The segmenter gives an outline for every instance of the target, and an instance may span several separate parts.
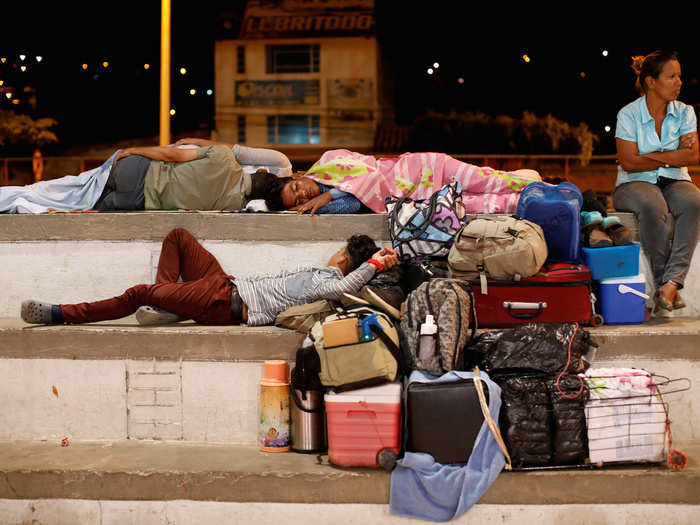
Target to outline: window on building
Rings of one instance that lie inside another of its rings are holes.
[[[237,73],[245,73],[245,46],[239,45],[237,48]]]
[[[320,144],[320,115],[276,115],[267,117],[267,141],[271,144]]]
[[[246,143],[246,115],[239,115],[237,118],[237,143]]]
[[[305,45],[270,45],[266,46],[266,71],[268,74],[281,73],[306,73],[319,72],[320,68],[320,46],[317,44],[307,44]]]

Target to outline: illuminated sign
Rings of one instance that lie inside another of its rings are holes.
[[[341,36],[360,36],[373,35],[375,26],[374,10],[374,0],[282,0],[275,2],[260,0],[255,0],[247,2],[240,38],[263,38]]]
[[[320,105],[320,85],[318,80],[291,80],[287,81],[235,81],[235,106],[282,105]]]

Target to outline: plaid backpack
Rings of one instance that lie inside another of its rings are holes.
[[[405,311],[400,323],[400,331],[401,345],[412,369],[416,369],[434,375],[440,375],[451,370],[459,370],[462,366],[464,348],[473,336],[476,328],[476,314],[474,306],[472,289],[468,282],[459,279],[441,278],[434,278],[424,282],[408,295],[405,305]],[[420,329],[428,314],[432,315],[438,327],[437,340],[434,354],[430,356],[419,356]],[[472,325],[471,334],[469,330],[470,320]]]

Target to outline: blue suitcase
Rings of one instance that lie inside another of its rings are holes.
[[[547,183],[537,181],[527,185],[521,193],[515,214],[520,217],[531,221],[541,226],[545,235],[548,249],[548,255],[547,262],[565,262],[576,263],[580,262],[580,216],[583,199],[580,190],[573,183],[563,182],[555,186]]]

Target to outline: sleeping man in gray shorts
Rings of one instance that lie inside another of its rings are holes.
[[[265,164],[265,160],[274,162],[281,154],[275,151],[237,146],[233,148],[221,144],[193,148],[157,147],[132,147],[120,150],[116,155],[113,166],[103,191],[93,208],[101,211],[159,209],[230,210],[245,208],[247,201],[262,197],[262,189],[276,176],[268,172],[246,173],[240,164],[252,164],[246,160],[257,160],[256,164]]]

